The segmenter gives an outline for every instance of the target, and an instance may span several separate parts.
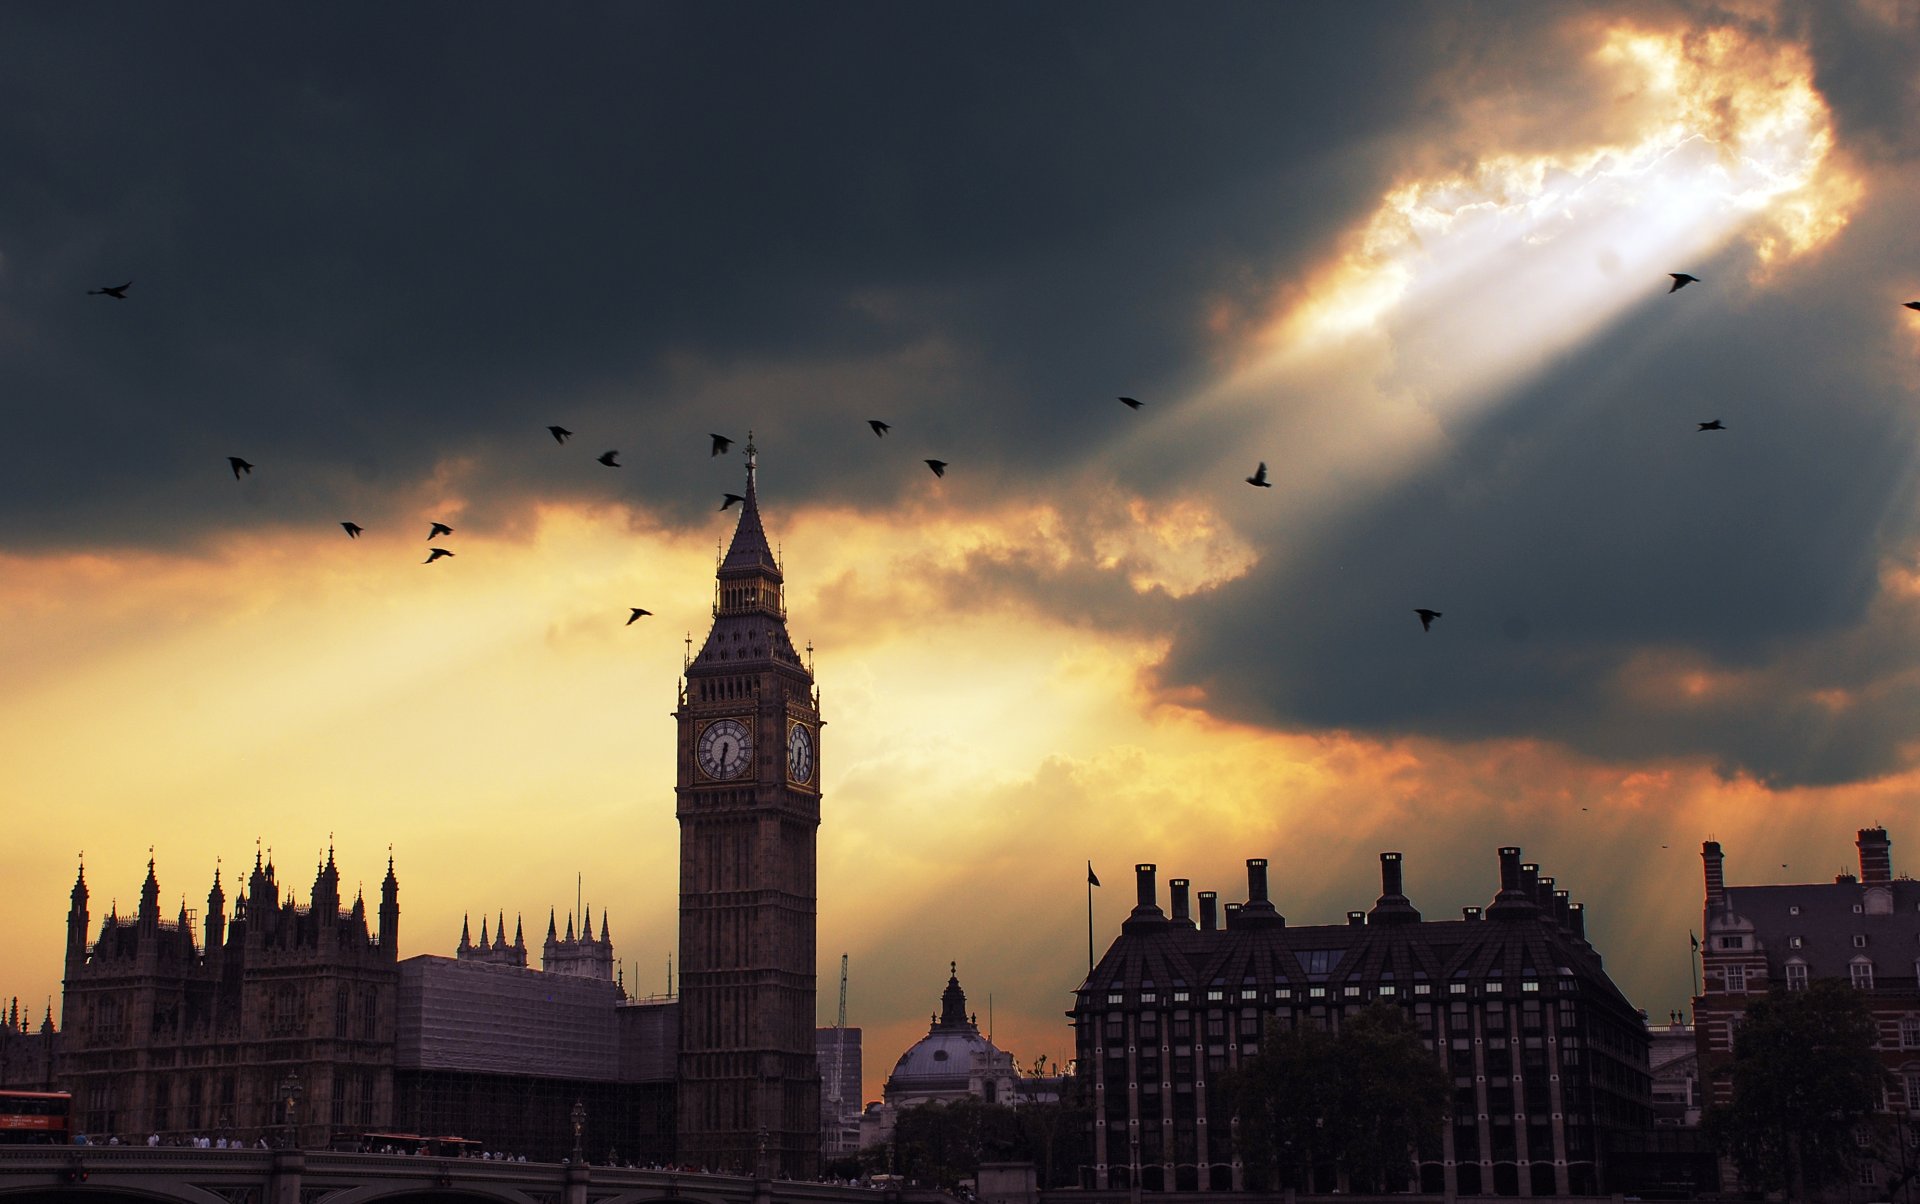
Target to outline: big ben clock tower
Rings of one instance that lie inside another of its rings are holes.
[[[811,673],[798,656],[786,629],[782,570],[768,544],[757,509],[755,449],[749,437],[745,496],[731,544],[718,568],[711,630],[699,653],[687,663],[678,712],[676,809],[680,827],[680,992],[677,1123],[680,1159],[717,1170],[812,1179],[820,1170],[819,1074],[815,1057],[816,835],[820,817],[818,700]]]

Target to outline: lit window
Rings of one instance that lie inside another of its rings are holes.
[[[1257,1000],[1258,996],[1258,990],[1249,988],[1241,990],[1240,997],[1243,1000]]]
[[[1176,990],[1173,994],[1173,1001],[1177,1003],[1185,1002],[1189,1002],[1189,993],[1184,990]]]
[[[1123,993],[1112,993],[1107,996],[1107,1003],[1111,1005],[1124,1003],[1125,997]]]
[[[1422,996],[1430,994],[1431,989],[1430,984],[1424,983],[1418,983],[1413,986],[1414,994]]]
[[[1320,986],[1312,986],[1309,991],[1310,997],[1315,998],[1323,998],[1325,995],[1325,988]]]
[[[1140,1000],[1144,1003],[1153,1003],[1157,1002],[1157,994],[1154,992],[1143,992]]]
[[[1211,989],[1206,992],[1206,997],[1209,1002],[1217,1002],[1224,1000],[1224,991],[1217,989]]]
[[[1382,984],[1378,989],[1378,994],[1384,997],[1393,996],[1396,992],[1395,986],[1391,984]]]
[[[1491,993],[1503,993],[1503,983],[1497,980],[1489,980],[1485,985],[1486,992]]]
[[[1347,997],[1358,997],[1361,993],[1361,988],[1356,985],[1349,985],[1344,988],[1343,994]]]
[[[1521,985],[1522,992],[1537,992],[1539,989],[1539,983],[1535,980],[1524,980]]]
[[[1449,993],[1457,995],[1465,994],[1467,989],[1467,984],[1459,982],[1449,983]]]

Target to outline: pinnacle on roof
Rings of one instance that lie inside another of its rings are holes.
[[[467,916],[463,914],[463,924],[459,948],[466,949],[471,948],[470,930]]]
[[[516,921],[516,935],[514,945],[516,949],[524,950],[525,946],[521,916],[517,912]]]
[[[599,941],[604,944],[611,944],[608,933],[607,912],[603,907],[602,920]]]
[[[479,944],[479,949],[485,951],[490,949],[491,945],[487,923],[483,915],[482,933]]]
[[[572,943],[575,939],[574,918],[573,913],[569,913],[569,925],[566,931],[565,941]]]
[[[557,932],[554,909],[550,907],[550,911],[549,928],[547,936],[547,941],[552,942],[557,939]]]

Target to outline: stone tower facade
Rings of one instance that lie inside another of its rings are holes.
[[[782,569],[768,544],[757,507],[756,454],[749,438],[745,494],[732,543],[718,566],[711,632],[686,669],[677,712],[677,814],[680,825],[680,1040],[678,1060],[678,1150],[683,1162],[745,1173],[807,1178],[818,1175],[820,1078],[815,1051],[816,931],[816,837],[820,817],[819,706],[811,672],[797,653],[786,628]]]

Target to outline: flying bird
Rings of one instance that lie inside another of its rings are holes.
[[[550,425],[546,428],[557,442],[563,444],[574,433],[566,428],[556,425]]]
[[[1437,611],[1425,608],[1415,608],[1415,612],[1419,617],[1424,631],[1430,631],[1432,620],[1442,617],[1442,613]]]
[[[356,523],[349,521],[344,521],[340,524],[351,539],[357,539],[359,535],[365,529]]]
[[[886,433],[890,430],[889,424],[879,420],[868,420],[868,424],[877,437],[884,437]]]
[[[1915,310],[1920,310],[1920,301],[1912,301],[1903,303],[1904,307]]]
[[[730,493],[723,494],[723,502],[719,510],[724,511],[728,509],[734,504],[745,500],[743,496]]]
[[[625,625],[630,625],[642,617],[651,615],[652,612],[643,608],[635,607],[631,607],[631,616]]]
[[[118,286],[107,286],[97,289],[88,290],[88,295],[103,295],[122,300],[126,299],[126,293],[133,281],[129,281]]]
[[[947,467],[947,462],[935,459],[928,459],[924,461],[929,467],[936,477],[943,478]]]
[[[1142,407],[1143,403],[1136,399],[1129,397],[1122,396],[1117,399],[1130,408],[1136,410]]]
[[[453,557],[455,553],[444,547],[435,547],[430,550],[428,558],[421,563],[426,564],[430,564],[443,557]]]
[[[240,479],[243,473],[250,474],[255,466],[239,457],[229,456],[228,461],[236,480]]]
[[[711,456],[716,457],[728,451],[734,440],[721,435],[710,433],[712,444]]]
[[[440,535],[453,533],[453,529],[449,526],[440,522],[435,521],[431,523],[430,532],[428,537],[429,541]]]
[[[1699,278],[1686,273],[1668,273],[1674,282],[1670,288],[1669,293],[1675,292],[1689,284],[1699,282]]]
[[[1726,429],[1721,420],[1716,419],[1708,422],[1701,422],[1697,424],[1699,431],[1714,431]]]
[[[601,454],[596,460],[601,464],[610,467],[621,467],[617,460],[618,453],[617,449],[611,449]]]
[[[1267,464],[1263,461],[1259,463],[1254,474],[1246,478],[1246,482],[1253,486],[1271,488],[1272,484],[1268,477]]]

